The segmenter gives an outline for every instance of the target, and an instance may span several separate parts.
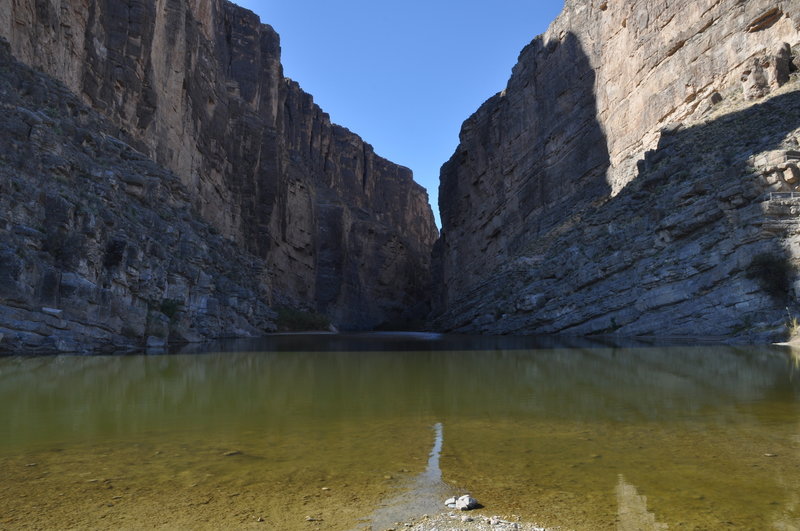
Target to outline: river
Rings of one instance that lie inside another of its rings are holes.
[[[291,529],[386,529],[400,521],[444,510],[444,498],[469,492],[483,504],[480,514],[506,516],[560,529],[800,529],[800,358],[787,346],[732,347],[711,344],[611,345],[577,340],[449,337],[409,334],[277,336],[257,341],[237,341],[166,354],[99,356],[0,357],[0,529],[48,528]]]

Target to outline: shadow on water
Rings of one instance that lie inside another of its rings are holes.
[[[216,342],[175,346],[169,352],[175,354],[199,354],[225,351],[248,352],[344,352],[395,351],[399,352],[442,351],[516,351],[550,349],[574,349],[688,346],[719,344],[718,341],[693,338],[673,338],[667,339],[640,337],[634,338],[607,336],[580,337],[576,336],[487,336],[402,332],[373,332],[356,334],[278,334],[262,338],[222,340]],[[164,351],[151,351],[161,355]]]

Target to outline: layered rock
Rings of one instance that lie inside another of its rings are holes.
[[[275,313],[268,307],[267,270],[264,261],[246,252],[203,221],[192,206],[189,193],[176,176],[118,138],[118,129],[87,107],[59,83],[12,60],[6,43],[0,41],[0,282],[0,351],[74,351],[165,346],[168,341],[198,341],[218,337],[263,335],[275,329]]]
[[[192,206],[218,231],[266,262],[269,302],[275,305],[302,306],[327,313],[339,327],[362,328],[404,317],[409,307],[426,300],[430,250],[437,232],[424,189],[414,183],[410,171],[380,158],[361,138],[331,123],[329,118],[297,84],[283,77],[278,35],[252,13],[224,0],[52,0],[43,2],[0,0],[0,34],[10,41],[13,55],[64,82],[68,88],[122,129],[123,140],[176,174],[189,191]]]
[[[794,295],[790,277],[782,280],[780,290],[766,289],[759,280],[759,259],[784,272],[794,267],[791,243],[796,229],[794,218],[778,217],[769,191],[794,189],[794,169],[787,159],[797,143],[797,83],[791,82],[792,46],[800,44],[800,11],[796,2],[718,0],[665,2],[568,0],[561,16],[522,52],[505,91],[488,100],[463,126],[459,148],[442,170],[440,191],[443,231],[436,253],[443,288],[438,295],[438,328],[493,332],[619,333],[629,335],[734,335],[761,323],[764,335],[779,329]],[[757,155],[778,150],[781,161],[768,172],[756,167]]]

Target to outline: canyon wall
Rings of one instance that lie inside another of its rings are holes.
[[[652,335],[776,336],[783,327],[789,305],[794,309],[798,230],[791,198],[769,194],[794,191],[797,181],[798,86],[793,51],[800,45],[800,5],[795,1],[685,0],[567,0],[564,10],[548,30],[522,51],[505,90],[490,99],[463,125],[456,154],[442,167],[440,190],[443,231],[436,247],[436,327],[445,330],[493,332]],[[778,288],[765,278],[779,278]]]
[[[367,328],[386,322],[403,320],[426,311],[431,247],[438,234],[424,189],[414,182],[410,170],[381,158],[360,137],[335,124],[296,83],[283,77],[278,34],[251,12],[223,0],[0,0],[0,35],[8,40],[14,57],[55,78],[118,128],[115,136],[176,175],[187,190],[192,208],[216,231],[265,263],[263,279],[267,305],[305,308],[327,314],[335,325],[346,328]]]
[[[195,342],[218,337],[259,336],[276,329],[276,313],[268,306],[267,269],[264,261],[243,250],[202,219],[192,205],[191,196],[178,177],[116,137],[119,129],[80,101],[64,85],[12,59],[7,42],[0,41],[0,259],[0,352],[109,350],[165,347],[168,342]]]

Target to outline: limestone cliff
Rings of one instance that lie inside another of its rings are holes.
[[[359,136],[331,123],[329,118],[297,84],[283,76],[278,35],[252,13],[224,0],[0,0],[0,35],[8,39],[13,56],[63,82],[89,106],[113,121],[123,140],[179,177],[196,212],[222,234],[264,262],[266,302],[274,306],[300,306],[327,313],[335,324],[348,328],[366,328],[409,315],[423,313],[428,289],[430,248],[438,235],[424,189],[414,182],[410,171],[378,156]]]
[[[791,51],[800,43],[800,4],[794,1],[684,0],[567,0],[564,11],[546,32],[523,50],[505,90],[486,102],[462,127],[460,147],[442,169],[440,190],[443,231],[435,252],[441,289],[437,298],[439,328],[491,332],[650,335],[777,335],[786,319],[786,306],[794,307],[799,225],[791,199],[769,193],[795,190],[797,183],[797,135],[800,128],[800,93]]]
[[[275,314],[267,304],[265,262],[242,250],[200,219],[181,180],[118,138],[118,129],[75,97],[63,85],[12,60],[7,43],[0,41],[0,278],[0,351],[74,351],[165,346],[167,341],[193,341],[221,337],[262,335],[275,329]]]

